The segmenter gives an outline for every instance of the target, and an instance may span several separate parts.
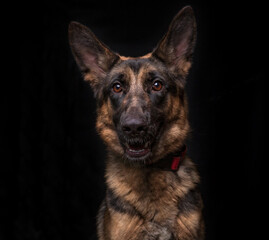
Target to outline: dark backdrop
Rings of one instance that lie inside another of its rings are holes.
[[[142,1],[129,1],[113,2],[81,0],[73,1],[65,1],[56,0],[37,4],[25,4],[10,6],[11,11],[6,18],[10,25],[9,30],[16,46],[21,50],[12,55],[12,69],[8,76],[14,76],[13,71],[19,69],[19,75],[15,81],[10,81],[9,88],[2,88],[5,97],[3,110],[11,110],[11,114],[1,116],[6,122],[1,127],[1,135],[5,137],[1,144],[1,188],[1,199],[5,200],[1,207],[1,226],[0,239],[96,239],[95,232],[96,213],[104,195],[105,189],[103,176],[105,153],[104,147],[95,130],[95,102],[90,87],[83,81],[69,49],[67,34],[68,23],[73,20],[79,21],[92,29],[98,37],[115,51],[127,56],[139,56],[151,51],[165,32],[174,15],[185,5],[190,5],[194,8],[198,25],[198,37],[193,66],[188,79],[186,90],[188,94],[192,132],[188,145],[188,153],[196,163],[201,174],[202,183],[201,187],[205,205],[206,234],[207,240],[236,239],[260,239],[262,232],[260,215],[263,209],[261,201],[265,192],[261,187],[261,170],[264,164],[265,64],[265,15],[263,10],[266,6],[254,1],[246,1],[241,4],[230,1]]]

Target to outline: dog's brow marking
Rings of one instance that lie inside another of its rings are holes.
[[[130,92],[136,91],[135,90],[135,88],[137,81],[135,74],[131,68],[127,69],[129,70],[128,72],[130,80]]]
[[[142,92],[142,94],[144,93],[143,82],[143,76],[146,72],[149,64],[145,63],[140,67],[138,72],[135,72],[130,66],[128,73],[130,81],[130,87],[129,91],[131,102],[130,100],[129,106],[138,106],[140,102],[140,97]]]
[[[137,78],[141,85],[142,87],[143,81],[144,79],[145,81],[145,78],[149,72],[154,71],[156,71],[156,68],[148,63],[145,63],[140,69],[138,74],[137,77]]]
[[[137,93],[139,91],[140,87],[138,81],[138,79],[136,75],[130,67],[130,72],[129,70],[130,76],[130,89],[129,93],[130,93],[132,97],[131,96],[131,101],[130,106],[136,106],[138,104],[138,100]]]
[[[141,78],[140,73],[142,68],[141,67],[138,73],[135,73],[130,67],[130,72],[129,70],[130,76],[130,92],[131,92],[136,95],[137,95],[137,91],[142,90],[143,90],[143,88],[141,82]]]

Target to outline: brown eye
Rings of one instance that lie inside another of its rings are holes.
[[[152,86],[152,90],[156,91],[160,91],[163,87],[163,86],[162,82],[161,82],[157,80],[157,81],[154,82]]]
[[[120,83],[115,83],[113,86],[113,91],[116,93],[120,93],[122,91],[122,87]]]

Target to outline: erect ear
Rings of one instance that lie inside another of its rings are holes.
[[[169,69],[184,76],[186,76],[191,65],[191,60],[193,52],[196,39],[196,23],[193,11],[191,7],[187,6],[182,9],[174,18],[169,27],[168,31],[159,43],[154,51],[153,50],[152,56],[156,57],[162,61],[167,65]]]
[[[89,81],[94,90],[100,84],[102,79],[104,79],[106,75],[111,68],[119,58],[119,56],[113,52],[100,41],[97,38],[90,29],[80,23],[74,22],[69,23],[69,41],[71,48],[72,52],[79,67],[84,75],[84,80]]]

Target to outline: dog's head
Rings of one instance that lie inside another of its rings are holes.
[[[149,163],[157,160],[172,152],[176,151],[184,144],[189,128],[187,117],[187,108],[184,93],[185,80],[191,65],[191,60],[196,38],[196,24],[193,12],[191,7],[185,7],[174,18],[167,33],[152,52],[142,57],[135,58],[123,57],[113,52],[101,42],[97,38],[87,27],[75,22],[70,23],[69,30],[69,37],[71,48],[77,63],[83,73],[85,80],[89,82],[95,94],[97,101],[97,130],[111,151],[120,156],[124,156],[130,162]]]

